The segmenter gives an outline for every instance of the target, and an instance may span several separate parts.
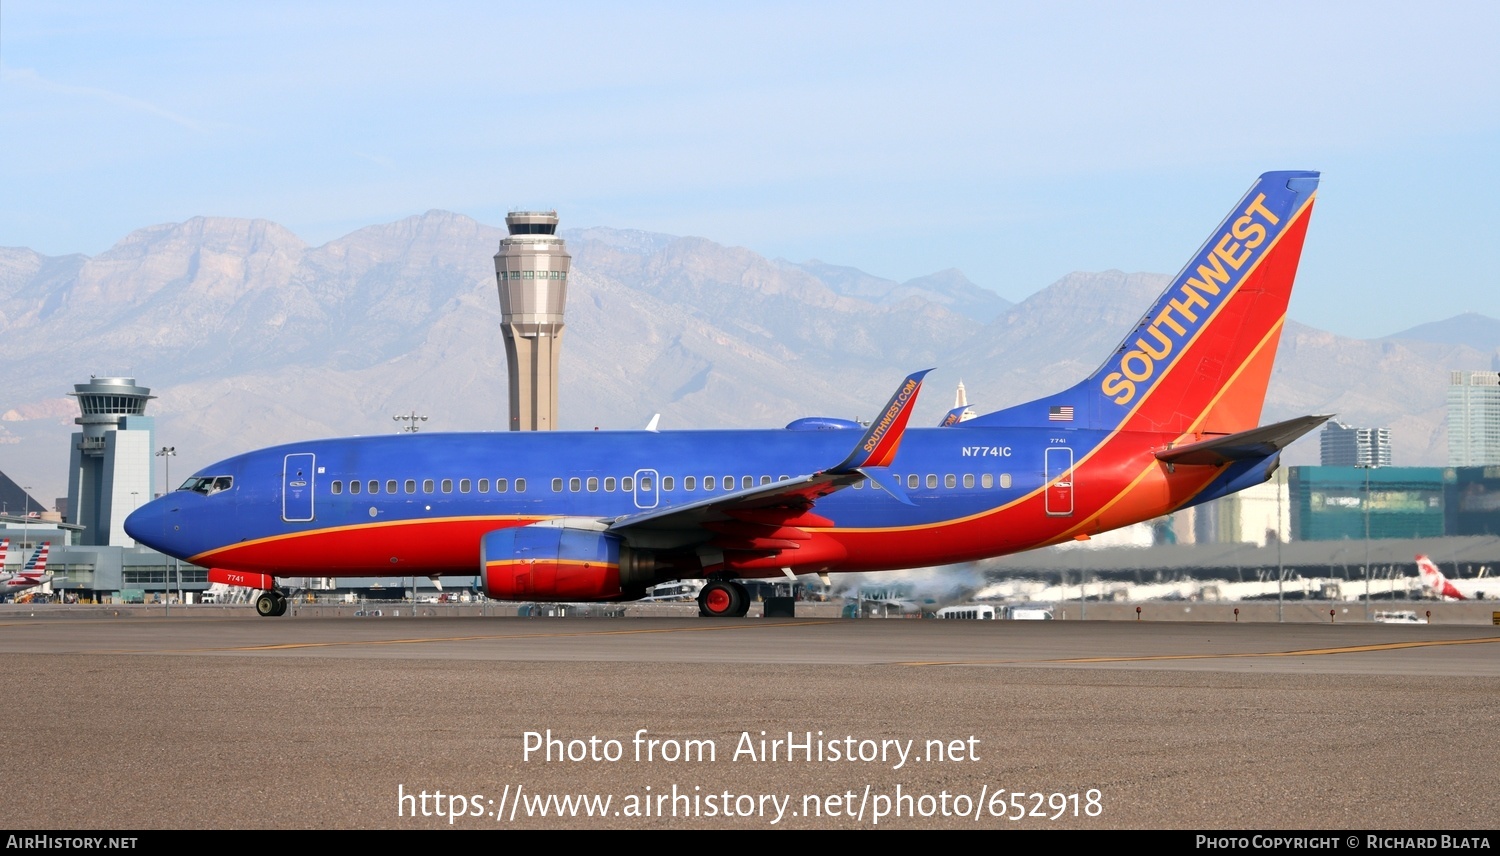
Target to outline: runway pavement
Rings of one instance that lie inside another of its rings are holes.
[[[274,620],[177,610],[171,619],[139,611],[120,616],[0,613],[0,647],[10,745],[0,764],[14,806],[8,827],[77,829],[326,828],[1074,828],[1490,830],[1500,826],[1500,782],[1489,747],[1500,730],[1500,627],[1481,625],[1286,624],[1125,621],[983,622],[656,618],[596,619],[447,618]]]

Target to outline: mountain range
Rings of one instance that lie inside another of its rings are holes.
[[[491,430],[506,425],[506,369],[492,259],[505,230],[450,212],[433,212],[365,228],[315,248],[272,221],[209,217],[139,229],[99,256],[45,256],[25,248],[0,248],[0,351],[12,368],[0,409],[0,470],[47,498],[62,491],[76,406],[68,392],[91,376],[126,375],[153,389],[158,444],[177,447],[174,482],[199,466],[250,448],[309,437],[394,432],[399,413],[426,414],[425,430]],[[1073,273],[1014,305],[951,269],[902,283],[820,261],[793,263],[703,239],[606,228],[563,231],[572,260],[561,370],[560,423],[566,429],[642,427],[657,412],[663,428],[772,427],[809,414],[868,419],[906,372],[935,365],[916,422],[935,425],[962,379],[975,409],[985,412],[1055,391],[1084,377],[1116,345],[1169,279],[1163,274]],[[1500,357],[1500,321],[1471,313],[1374,340],[1355,340],[1290,322],[1282,338],[1264,420],[1333,412],[1348,424],[1391,427],[1397,465],[1442,465],[1446,459],[1445,398],[1450,369],[1490,369]],[[1317,463],[1317,441],[1309,437],[1287,452],[1288,464]]]

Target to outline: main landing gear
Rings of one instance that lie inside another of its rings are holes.
[[[713,580],[706,584],[701,591],[698,600],[701,617],[743,617],[748,613],[750,602],[748,590],[740,583],[730,580]]]
[[[284,594],[278,591],[273,590],[264,592],[257,597],[255,604],[258,615],[265,617],[277,617],[285,614],[289,605]]]

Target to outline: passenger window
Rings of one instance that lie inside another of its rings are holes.
[[[1000,475],[1000,487],[1007,489],[1012,486],[1012,478],[1010,474],[1006,473]]]
[[[614,492],[616,488],[616,477],[606,477],[604,480],[604,490],[607,492]]]
[[[662,491],[672,491],[674,486],[674,479],[670,476],[662,477]]]
[[[649,492],[653,490],[653,479],[649,476],[642,476],[639,482],[641,492]]]
[[[504,478],[497,478],[495,481],[495,488],[497,493],[506,493],[508,490],[508,481]]]
[[[414,494],[416,491],[416,480],[412,479],[407,479],[404,483],[404,492],[407,494]]]
[[[975,483],[973,474],[965,474],[963,477],[963,484],[964,488],[973,488]]]
[[[360,494],[362,490],[362,483],[358,480],[351,480],[349,484],[350,493],[356,495]]]
[[[861,479],[853,484],[852,488],[858,490],[863,489],[864,485],[864,479]]]
[[[552,480],[552,492],[562,492],[563,479],[559,477]]]
[[[472,483],[470,479],[465,478],[459,481],[459,493],[471,493]]]
[[[741,482],[742,488],[747,489],[753,487],[754,481],[752,476],[747,475],[742,477]]]
[[[696,491],[696,477],[689,476],[684,478],[684,489],[687,491]]]
[[[343,484],[341,480],[336,480],[331,483],[331,493],[335,495],[343,494]]]
[[[385,492],[389,494],[396,494],[398,491],[398,481],[391,479],[386,481],[386,488]]]
[[[423,494],[430,494],[434,492],[435,488],[435,483],[433,479],[425,479],[423,482]]]
[[[731,475],[727,475],[723,477],[723,489],[726,491],[732,491],[734,488],[734,477]]]
[[[367,491],[371,494],[379,494],[380,482],[372,479],[368,483]]]
[[[489,493],[489,479],[485,478],[478,481],[477,493]]]
[[[526,488],[526,480],[523,478],[517,478],[515,481],[515,491],[519,493],[521,492],[525,492]]]
[[[621,489],[625,492],[634,492],[634,481],[633,477],[623,477],[621,480]]]
[[[915,474],[910,474],[908,477],[908,489],[914,490],[919,488],[920,484],[919,476]]]
[[[985,489],[989,489],[993,487],[994,482],[992,473],[984,473],[981,477],[981,487]]]
[[[944,487],[950,489],[957,487],[956,476],[953,474],[948,474],[944,476]]]
[[[716,476],[705,476],[703,480],[703,486],[705,490],[716,490]]]
[[[581,479],[577,477],[573,477],[569,479],[569,492],[578,492],[581,488]]]
[[[446,494],[453,492],[453,479],[444,479],[442,482],[442,492]]]
[[[596,477],[589,477],[587,480],[587,490],[590,492],[597,492],[599,489],[599,479]]]
[[[768,475],[762,475],[760,478],[760,485],[768,485],[772,483],[772,478]]]

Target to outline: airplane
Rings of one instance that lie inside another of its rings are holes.
[[[19,572],[0,581],[0,597],[6,597],[44,584],[53,580],[53,575],[47,574],[46,569],[50,542],[43,542],[36,547],[31,556]],[[3,566],[4,551],[8,550],[9,542],[7,538],[0,546],[0,566]]]
[[[210,570],[208,580],[260,590],[256,610],[267,617],[286,611],[281,579],[294,577],[479,575],[490,598],[527,601],[614,601],[639,599],[654,582],[704,578],[699,614],[716,617],[745,616],[750,600],[741,579],[900,569],[966,562],[1077,540],[1227,495],[1271,478],[1283,448],[1330,417],[1309,416],[1257,427],[1318,184],[1317,171],[1286,171],[1262,174],[1121,343],[1091,376],[1064,391],[942,428],[906,428],[926,371],[909,375],[870,425],[816,417],[761,430],[420,433],[304,441],[248,452],[205,467],[175,490],[140,507],[124,523],[132,539]]]
[[[1488,578],[1480,578],[1463,580],[1449,580],[1427,555],[1419,555],[1415,557],[1423,583],[1441,599],[1468,600],[1485,599],[1487,591],[1492,598],[1500,591],[1500,580]]]

